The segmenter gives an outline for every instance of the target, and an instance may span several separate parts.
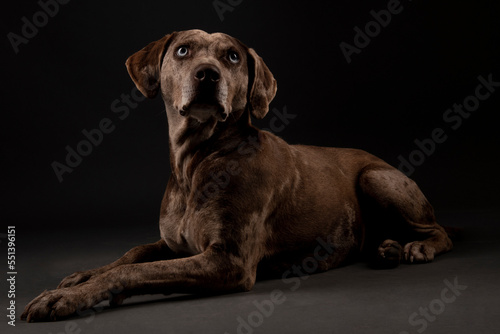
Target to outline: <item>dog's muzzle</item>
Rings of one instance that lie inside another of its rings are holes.
[[[187,101],[178,113],[183,116],[190,116],[197,119],[201,122],[207,121],[210,117],[214,117],[219,121],[225,121],[228,116],[228,112],[224,107],[223,103],[221,100],[221,75],[219,70],[216,66],[208,64],[204,64],[195,68],[191,81],[192,88],[185,92]]]

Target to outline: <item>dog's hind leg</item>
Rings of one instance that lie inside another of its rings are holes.
[[[452,243],[444,229],[436,221],[433,208],[418,187],[415,182],[410,179],[398,170],[387,165],[371,165],[364,168],[359,175],[358,186],[365,201],[376,207],[378,212],[383,212],[383,217],[391,221],[380,222],[370,230],[375,230],[386,239],[379,246],[377,252],[377,262],[381,263],[386,266],[396,266],[401,259],[411,263],[423,263],[432,261],[436,255],[449,251],[452,247]],[[389,237],[398,241],[390,240]],[[403,248],[400,244],[405,244]]]

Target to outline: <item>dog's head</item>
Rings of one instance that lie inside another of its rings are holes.
[[[269,104],[276,94],[276,81],[266,65],[253,49],[247,47],[235,38],[222,33],[209,34],[200,30],[189,30],[166,35],[161,39],[151,43],[128,58],[126,64],[129,74],[139,90],[148,98],[154,98],[160,90],[167,106],[183,117],[192,117],[203,123],[214,116],[218,121],[225,121],[231,113],[241,112],[247,107],[256,118],[263,118],[269,110]]]

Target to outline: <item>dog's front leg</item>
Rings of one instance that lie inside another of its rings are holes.
[[[80,284],[94,277],[102,274],[112,269],[122,265],[136,263],[149,262],[176,258],[177,256],[167,245],[164,240],[160,240],[155,243],[142,245],[134,247],[117,260],[107,265],[97,268],[85,271],[78,271],[64,278],[57,287],[59,288],[66,288]]]
[[[132,264],[121,265],[76,286],[48,291],[44,292],[27,305],[21,317],[29,322],[55,320],[69,316],[77,312],[90,308],[102,301],[108,299],[112,301],[114,295],[119,295],[120,301],[132,295],[161,293],[166,294],[174,293],[227,292],[249,290],[255,282],[255,267],[250,267],[238,258],[210,247],[203,253],[191,257],[178,259]]]

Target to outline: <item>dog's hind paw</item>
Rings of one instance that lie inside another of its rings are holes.
[[[405,245],[404,249],[405,261],[412,263],[425,263],[433,261],[436,251],[434,247],[428,245],[424,242],[419,241],[415,241],[409,243]]]
[[[386,268],[385,269],[397,267],[400,263],[402,258],[402,246],[396,241],[388,239],[383,242],[378,248],[377,253],[377,257],[375,263],[375,267],[382,269]]]

